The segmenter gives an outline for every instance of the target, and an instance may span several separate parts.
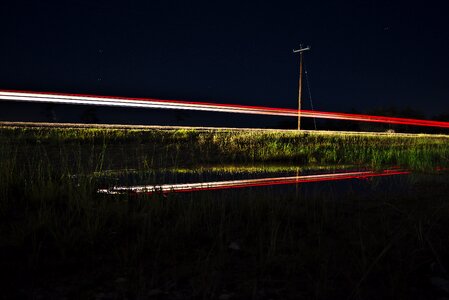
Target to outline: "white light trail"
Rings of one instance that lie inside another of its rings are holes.
[[[108,194],[144,193],[150,194],[157,193],[180,192],[191,192],[209,190],[227,189],[274,185],[289,184],[312,182],[331,181],[350,179],[362,179],[374,177],[410,174],[408,171],[398,170],[385,170],[381,172],[368,171],[335,173],[327,174],[310,175],[256,179],[234,180],[228,181],[204,182],[198,183],[174,184],[152,185],[128,186],[117,186],[107,189],[99,189],[97,193]]]
[[[217,112],[267,115],[297,117],[298,115],[298,110],[293,109],[250,106],[230,104],[222,104],[186,101],[174,100],[164,100],[148,98],[134,98],[84,95],[60,94],[55,94],[17,91],[0,91],[0,100],[66,104],[96,105],[105,106],[164,109],[189,110]],[[408,125],[449,128],[449,122],[436,121],[402,118],[356,114],[351,114],[335,112],[325,112],[319,111],[301,110],[301,117],[368,122]]]
[[[93,105],[143,108],[169,109],[207,111],[234,113],[257,114],[288,116],[294,116],[294,112],[287,110],[273,108],[257,107],[233,105],[224,105],[209,103],[191,102],[185,101],[136,98],[108,97],[88,96],[56,94],[48,94],[20,92],[0,91],[0,100],[35,102],[50,103],[69,104]]]

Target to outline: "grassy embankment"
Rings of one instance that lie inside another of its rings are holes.
[[[95,177],[83,176],[73,181],[73,175],[97,172],[108,169],[151,168],[190,165],[197,163],[226,162],[286,161],[319,164],[346,163],[366,164],[378,167],[393,164],[409,168],[422,169],[448,166],[448,137],[418,137],[339,135],[302,135],[297,133],[91,130],[55,129],[8,129],[0,130],[1,145],[0,170],[0,239],[1,269],[8,275],[6,296],[93,298],[151,296],[171,298],[203,297],[212,298],[231,296],[248,298],[281,299],[302,297],[320,299],[343,297],[378,299],[379,295],[394,299],[427,298],[440,292],[429,283],[432,278],[444,278],[448,261],[449,245],[446,229],[449,222],[447,177],[431,178],[402,188],[402,195],[395,190],[396,180],[391,187],[362,196],[349,191],[345,202],[336,202],[333,188],[319,190],[315,193],[293,195],[271,188],[161,196],[136,198],[125,196],[110,197],[95,194],[96,184]]]
[[[389,165],[398,165],[413,169],[424,169],[442,165],[449,165],[449,136],[434,136],[426,135],[418,136],[359,134],[341,134],[329,133],[303,134],[292,131],[285,132],[275,131],[231,131],[157,130],[84,129],[29,128],[2,128],[0,132],[0,137],[5,150],[14,154],[29,156],[29,150],[48,157],[59,162],[65,161],[69,164],[80,158],[85,165],[87,159],[99,160],[104,164],[96,168],[180,166],[188,164],[209,163],[249,162],[283,161],[304,164],[360,164],[378,167]]]

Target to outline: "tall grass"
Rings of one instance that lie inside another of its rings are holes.
[[[298,185],[296,194],[279,188],[244,189],[237,191],[208,192],[185,195],[159,195],[136,197],[129,195],[111,196],[95,194],[99,183],[97,176],[81,176],[113,169],[144,169],[178,167],[200,163],[282,161],[291,163],[336,164],[360,164],[378,167],[392,164],[424,170],[447,165],[449,149],[447,136],[415,137],[362,135],[304,134],[293,132],[270,132],[61,129],[4,128],[0,130],[0,267],[6,277],[4,297],[37,298],[99,298],[100,294],[112,293],[111,298],[146,298],[149,294],[169,298],[216,298],[231,294],[239,298],[279,299],[296,298],[376,298],[378,293],[387,298],[410,299],[421,293],[424,299],[435,295],[428,282],[449,261],[449,242],[446,231],[449,222],[446,177],[427,177],[415,182],[393,180],[389,187],[366,184],[366,188],[373,188],[372,193],[359,194],[350,188],[343,192],[332,185],[317,185],[315,190],[302,190]]]
[[[179,166],[203,163],[256,162],[280,161],[307,164],[361,164],[379,167],[386,165],[398,165],[413,169],[430,169],[436,166],[444,167],[449,165],[449,136],[413,136],[391,135],[318,133],[312,134],[293,132],[266,131],[196,130],[140,130],[118,129],[22,128],[1,128],[0,133],[0,140],[3,144],[18,150],[17,157],[28,156],[30,151],[42,151],[51,159],[64,162],[77,161],[82,164],[106,169]],[[94,159],[96,163],[85,160]]]
[[[300,191],[296,197],[278,188],[268,188],[178,195],[143,197],[120,196],[114,197],[96,196],[86,182],[81,190],[61,182],[53,182],[22,193],[26,204],[10,203],[1,223],[1,249],[11,249],[3,258],[2,264],[9,273],[8,281],[15,287],[29,282],[22,274],[29,274],[36,286],[49,290],[52,296],[58,295],[58,288],[69,286],[77,298],[95,298],[98,294],[112,291],[114,297],[122,297],[117,281],[124,281],[125,296],[132,298],[143,297],[153,290],[168,298],[217,298],[221,295],[230,293],[243,298],[306,298],[323,299],[343,297],[373,299],[380,295],[397,299],[414,299],[416,290],[429,298],[433,293],[429,283],[431,276],[438,276],[432,269],[448,259],[449,242],[446,232],[448,221],[447,188],[443,188],[447,178],[436,181],[432,177],[423,193],[432,190],[432,194],[418,194],[419,187],[402,194],[394,191],[406,183],[393,180],[390,188],[380,187],[367,197],[349,193],[340,196],[332,185],[317,185],[316,190]],[[45,296],[30,287],[36,297]],[[86,281],[78,282],[80,277],[85,277]]]

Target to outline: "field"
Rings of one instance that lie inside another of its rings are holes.
[[[449,167],[449,136],[308,132],[282,131],[92,128],[4,127],[0,130],[0,241],[1,269],[6,277],[4,293],[5,298],[42,299],[315,299],[343,298],[350,299],[429,299],[448,296],[449,239],[446,228],[449,224],[448,174],[443,170]],[[347,168],[349,167],[381,169],[393,166],[413,171],[411,176],[312,184],[176,194],[131,195],[103,195],[96,192],[99,187],[123,184],[174,182],[190,178],[199,179],[288,174],[308,169]]]

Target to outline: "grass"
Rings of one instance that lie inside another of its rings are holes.
[[[233,299],[324,299],[335,298],[358,299],[426,299],[445,296],[444,291],[431,283],[432,278],[446,279],[449,260],[449,240],[446,229],[449,224],[448,176],[430,174],[407,178],[380,179],[354,184],[313,184],[308,188],[271,187],[165,196],[161,195],[136,197],[125,195],[108,196],[95,194],[101,177],[80,175],[108,174],[107,170],[151,170],[159,168],[177,169],[184,173],[197,163],[276,162],[320,164],[353,163],[379,167],[392,164],[423,171],[446,166],[449,149],[446,136],[429,137],[319,134],[313,135],[290,132],[179,131],[2,128],[0,132],[0,268],[5,276],[4,298],[134,299],[160,298],[171,299]],[[213,167],[205,169],[226,173],[236,172],[230,167]],[[267,172],[264,168],[246,167],[245,172]],[[274,166],[274,173],[283,169]]]
[[[138,298],[154,293],[167,298],[216,298],[224,294],[232,294],[239,298],[282,299],[303,297],[308,299],[347,298],[373,299],[380,295],[397,299],[425,299],[440,292],[430,284],[431,277],[444,276],[444,267],[448,262],[447,211],[447,177],[437,179],[430,177],[415,182],[411,189],[402,194],[395,192],[393,187],[404,186],[402,181],[393,181],[388,189],[380,188],[366,196],[346,191],[343,197],[337,197],[333,186],[317,186],[317,190],[299,192],[298,196],[273,188],[253,189],[212,193],[147,197],[111,197],[94,196],[92,187],[86,184],[82,190],[58,182],[50,183],[35,190],[16,192],[14,202],[10,202],[2,219],[2,270],[8,270],[8,284],[25,293],[46,298],[62,295],[78,299],[94,298],[108,292],[117,297]],[[235,249],[229,248],[233,243],[239,246]]]
[[[64,161],[81,161],[85,165],[87,159],[92,159],[96,162],[101,161],[104,165],[95,164],[95,168],[108,169],[143,168],[181,166],[211,163],[248,162],[294,162],[304,164],[356,164],[380,167],[387,165],[399,165],[406,168],[423,170],[437,167],[445,167],[449,165],[449,136],[440,135],[436,136],[426,135],[418,136],[402,135],[346,134],[326,133],[309,134],[290,131],[183,130],[139,130],[121,129],[27,128],[22,127],[12,128],[0,128],[0,140],[6,151],[13,149],[20,155],[29,156],[28,148],[44,152],[45,155]],[[94,162],[87,162],[91,169]],[[87,154],[95,157],[79,157]],[[90,151],[84,150],[90,147]]]

